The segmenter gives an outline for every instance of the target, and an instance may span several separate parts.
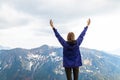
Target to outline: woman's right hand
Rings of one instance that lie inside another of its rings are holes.
[[[91,22],[90,17],[87,22],[87,26],[89,26]]]
[[[50,25],[53,29],[54,28],[52,19],[50,19]]]

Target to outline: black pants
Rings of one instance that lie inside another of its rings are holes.
[[[72,80],[72,71],[73,69],[73,74],[74,80],[78,80],[79,68],[80,67],[70,68],[66,68],[65,66],[65,69],[67,80]]]

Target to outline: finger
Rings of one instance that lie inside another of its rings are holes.
[[[89,23],[91,21],[89,17]]]

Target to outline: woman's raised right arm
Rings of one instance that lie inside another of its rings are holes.
[[[77,39],[78,46],[79,45],[82,43],[84,37],[89,25],[90,25],[91,20],[89,19],[88,18],[87,25],[86,26]]]

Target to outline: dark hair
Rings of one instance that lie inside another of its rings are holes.
[[[74,41],[75,40],[75,36],[73,32],[69,32],[67,36],[67,41],[70,42]]]

